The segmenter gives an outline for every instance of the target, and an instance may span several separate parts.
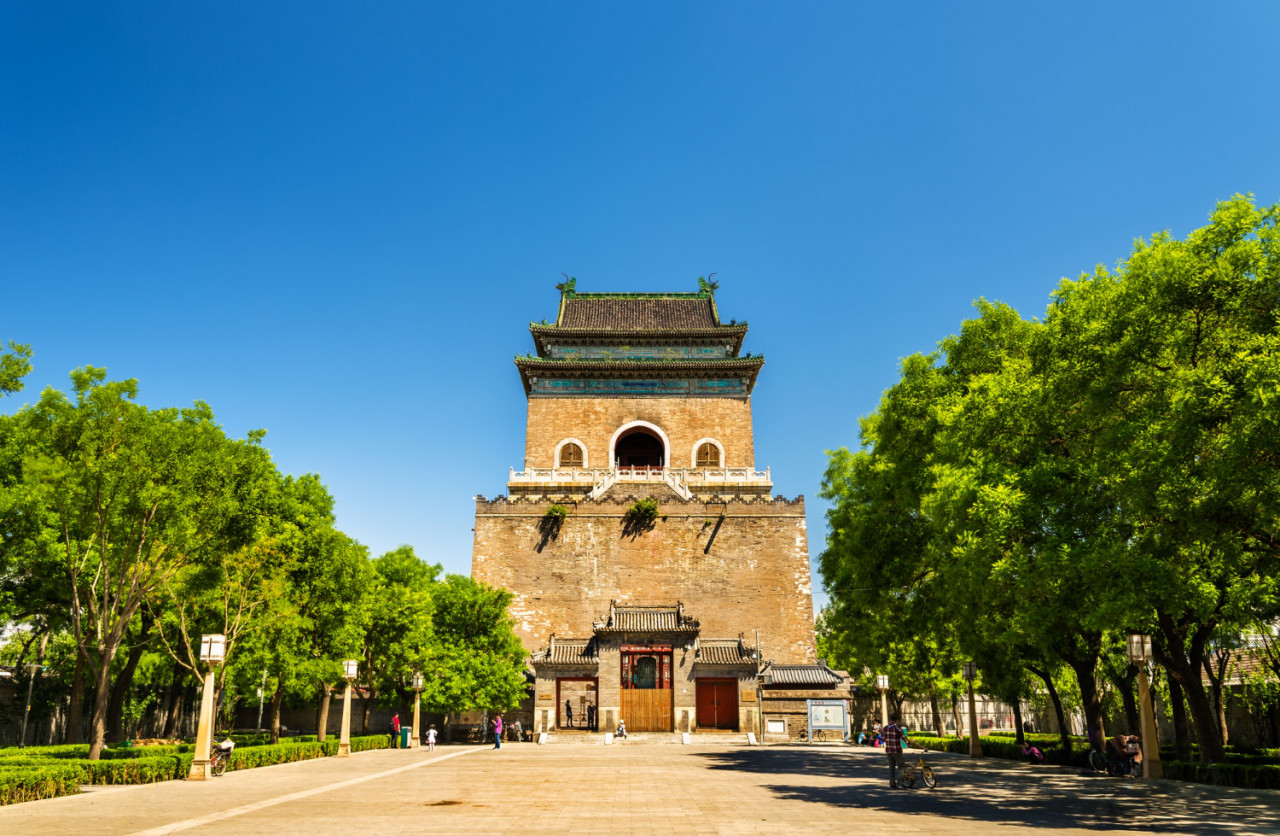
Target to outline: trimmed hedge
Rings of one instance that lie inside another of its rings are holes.
[[[1164,777],[1170,779],[1251,789],[1280,789],[1280,764],[1247,764],[1227,763],[1209,764],[1168,761],[1163,763]]]
[[[228,766],[228,770],[238,770],[318,758],[334,755],[337,751],[337,743],[285,743],[273,745],[265,745],[242,748],[237,747],[232,753]]]
[[[356,737],[350,738],[351,750],[352,753],[373,750],[391,748],[390,736],[386,734],[382,735],[375,735]]]
[[[54,765],[42,765],[35,768],[26,767],[16,768],[8,766],[0,766],[0,806],[36,800],[76,794],[80,792],[80,771],[74,767],[56,764]]]
[[[102,749],[102,760],[89,762],[87,744],[63,746],[0,749],[0,805],[78,793],[82,784],[142,784],[186,778],[195,757],[192,744],[175,744],[123,749]],[[231,771],[333,756],[337,754],[339,743],[335,738],[322,743],[313,741],[287,742],[274,745],[237,745],[228,765]],[[390,748],[390,739],[386,734],[351,738],[351,752]]]
[[[969,751],[969,738],[958,739],[950,737],[940,738],[934,736],[918,734],[911,734],[908,739],[911,745],[926,749],[967,755]],[[1088,768],[1088,748],[1075,748],[1069,753],[1056,746],[1040,746],[1036,741],[1029,741],[1043,752],[1046,763]],[[983,756],[1020,761],[1025,760],[1020,745],[1010,740],[996,739],[990,736],[981,738]]]

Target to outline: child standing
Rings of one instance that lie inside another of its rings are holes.
[[[431,723],[426,735],[428,748],[429,752],[433,752],[435,747],[437,733],[435,725]]]

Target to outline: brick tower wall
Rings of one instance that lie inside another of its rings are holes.
[[[684,604],[686,613],[700,620],[703,638],[733,638],[742,633],[751,644],[758,628],[765,657],[784,663],[808,663],[816,660],[804,498],[712,503],[682,500],[669,490],[651,492],[660,500],[660,518],[651,530],[633,536],[624,532],[624,513],[638,497],[619,494],[620,485],[599,501],[569,504],[570,514],[553,539],[539,531],[548,502],[477,500],[472,577],[515,594],[511,610],[520,637],[530,651],[544,646],[552,632],[561,637],[590,637],[593,620],[607,614],[611,600],[633,605]]]
[[[723,445],[725,456],[724,467],[754,467],[754,456],[751,406],[749,398],[529,398],[528,403],[525,467],[554,467],[556,446],[567,437],[575,437],[587,447],[587,464],[593,467],[609,467],[609,441],[618,428],[635,421],[644,421],[660,427],[671,443],[671,459],[666,466],[678,468],[690,467],[694,444],[705,437],[714,438]]]

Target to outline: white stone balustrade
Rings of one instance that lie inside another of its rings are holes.
[[[598,484],[606,480],[616,481],[659,482],[674,478],[682,484],[725,483],[771,483],[771,470],[759,471],[747,467],[727,468],[679,468],[645,467],[585,468],[558,467],[554,468],[528,468],[522,471],[510,470],[509,484],[534,483],[575,483]]]

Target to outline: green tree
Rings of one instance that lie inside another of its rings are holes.
[[[6,350],[0,351],[0,395],[6,395],[20,391],[23,387],[23,378],[30,372],[32,351],[29,345],[8,341]]]
[[[418,558],[411,547],[406,545],[386,553],[372,561],[374,577],[364,596],[364,633],[363,656],[359,681],[366,687],[362,699],[362,726],[367,732],[371,709],[379,701],[393,701],[398,705],[404,705],[412,691],[412,675],[425,666],[433,629],[434,594],[439,585],[434,582],[442,567],[425,563]]]
[[[514,623],[508,612],[512,594],[459,575],[448,575],[443,582],[433,586],[434,612],[433,637],[425,660],[423,701],[429,710],[448,713],[477,710],[508,711],[516,707],[526,692],[525,674],[527,655],[514,630]]]
[[[146,600],[204,554],[239,549],[253,531],[239,515],[246,461],[264,457],[257,434],[242,442],[227,438],[204,403],[187,409],[150,410],[136,403],[136,381],[105,382],[105,371],[88,367],[72,373],[75,400],[51,389],[17,415],[24,452],[21,482],[10,489],[11,499],[52,524],[27,534],[38,541],[30,546],[46,561],[57,555],[68,583],[71,630],[95,682],[90,757],[96,760],[103,745],[113,660],[134,618]]]

